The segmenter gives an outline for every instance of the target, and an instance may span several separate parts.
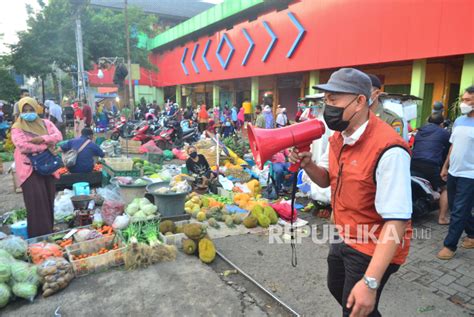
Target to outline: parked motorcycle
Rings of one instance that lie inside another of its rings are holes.
[[[157,146],[163,150],[170,150],[174,147],[180,147],[186,142],[191,143],[197,141],[199,137],[198,129],[197,125],[190,120],[183,120],[180,122],[173,120],[166,119],[162,122],[165,126],[160,132],[154,139]]]
[[[434,190],[430,182],[415,173],[412,172],[411,180],[412,196],[412,203],[413,209],[412,218],[420,218],[430,213],[438,208],[440,195],[437,191]]]
[[[120,138],[118,137],[126,138],[130,138],[135,134],[133,133],[136,128],[135,124],[131,122],[126,120],[125,116],[121,116],[119,121],[118,121],[114,127],[111,135],[111,139],[113,140],[117,140]]]

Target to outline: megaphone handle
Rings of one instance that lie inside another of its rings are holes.
[[[292,163],[288,169],[288,170],[293,173],[297,173],[300,168],[301,163],[294,163],[293,165]],[[297,146],[296,149],[297,149],[299,153],[304,152],[309,152],[310,150],[310,145],[304,145],[302,146]]]

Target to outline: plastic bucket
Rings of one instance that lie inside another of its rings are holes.
[[[73,189],[75,196],[86,195],[90,195],[90,186],[88,182],[79,182],[73,184]]]
[[[149,194],[153,195],[154,199],[154,204],[157,206],[158,210],[162,217],[176,216],[185,214],[184,208],[186,197],[189,192],[179,193],[172,193],[164,194],[156,193],[155,191],[160,188],[165,187],[169,187],[169,182],[159,182],[147,185],[146,189]]]
[[[10,226],[10,230],[13,235],[18,236],[26,240],[27,238],[28,240],[27,223],[24,219],[24,221],[20,221],[15,223]]]
[[[119,187],[120,193],[124,202],[127,205],[132,202],[134,198],[142,198],[144,197],[146,192],[146,188],[150,181],[146,180],[146,184],[136,185],[133,184],[129,185],[124,185],[114,181],[112,178],[111,183],[116,183]]]

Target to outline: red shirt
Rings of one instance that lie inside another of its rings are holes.
[[[84,115],[82,109],[80,108],[75,108],[74,114],[74,118],[79,120],[83,120],[84,119]]]

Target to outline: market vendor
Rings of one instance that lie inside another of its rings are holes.
[[[61,145],[62,152],[66,152],[73,149],[79,152],[77,154],[76,164],[68,169],[72,173],[89,173],[93,171],[94,165],[94,157],[104,157],[104,153],[100,147],[93,142],[93,132],[91,128],[84,128],[81,132],[81,136],[77,138],[69,140],[65,144]]]
[[[188,147],[188,153],[189,157],[186,162],[186,167],[188,171],[189,175],[195,176],[202,179],[201,185],[206,186],[208,185],[209,181],[215,178],[215,176],[212,172],[210,168],[209,164],[205,157],[201,154],[197,154],[197,149],[193,146]]]
[[[61,132],[57,128],[52,122],[46,119],[41,119],[38,115],[39,104],[32,97],[24,97],[18,102],[19,112],[19,116],[11,128],[12,140],[16,148],[14,154],[17,181],[23,192],[23,196],[27,213],[27,229],[29,238],[53,233],[54,215],[55,183],[53,175],[44,176],[39,174],[33,170],[28,154],[41,153],[55,147],[56,143],[60,142],[62,138]]]

